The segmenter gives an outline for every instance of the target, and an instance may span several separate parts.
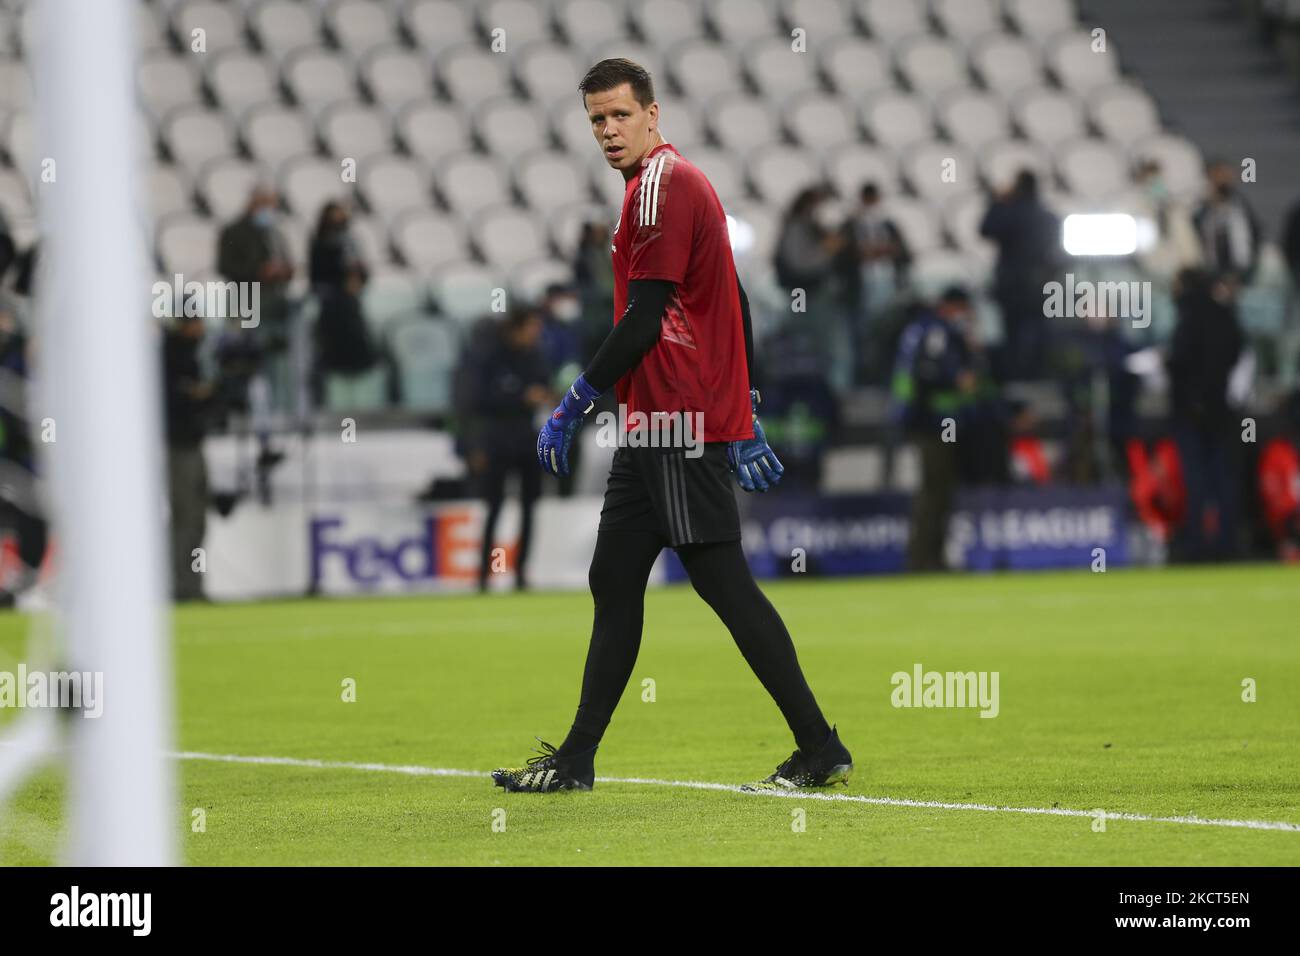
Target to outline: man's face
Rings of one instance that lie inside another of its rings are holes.
[[[589,93],[584,98],[593,133],[611,167],[624,173],[625,178],[632,178],[644,156],[655,142],[658,123],[658,106],[655,102],[644,108],[636,99],[628,82],[607,91]]]

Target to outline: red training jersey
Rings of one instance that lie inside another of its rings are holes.
[[[753,431],[743,324],[736,274],[724,210],[706,176],[667,143],[656,147],[642,160],[639,173],[627,183],[620,219],[612,238],[612,257],[615,282],[615,325],[626,311],[628,281],[639,279],[668,280],[676,286],[663,316],[660,339],[636,367],[616,382],[616,397],[631,413],[702,413],[703,442],[752,439]]]

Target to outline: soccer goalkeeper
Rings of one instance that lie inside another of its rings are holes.
[[[493,780],[508,791],[590,790],[594,783],[594,755],[633,670],[642,636],[644,594],[651,568],[663,547],[674,547],[694,588],[724,622],[749,665],[782,712],[799,748],[755,789],[822,787],[849,780],[852,758],[824,717],[802,673],[791,638],[780,617],[754,581],[743,552],[732,474],[746,492],[765,491],[780,480],[783,468],[767,443],[756,413],[758,393],[750,388],[753,346],[748,302],[735,270],[723,208],[706,177],[662,138],[652,79],[642,67],[622,58],[596,63],[578,86],[594,133],[608,164],[627,180],[621,215],[613,235],[612,254],[616,285],[614,328],[541,430],[536,447],[540,466],[551,474],[566,475],[571,444],[596,398],[612,386],[628,411],[629,429],[643,417],[662,423],[669,414],[702,423],[703,434],[691,436],[704,452],[638,440],[617,448],[608,479],[589,579],[594,602],[594,622],[575,722],[558,749],[549,744],[523,768],[494,770]]]

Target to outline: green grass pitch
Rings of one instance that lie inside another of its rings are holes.
[[[590,625],[590,597],[582,593],[329,600],[183,608],[176,613],[177,750],[190,754],[275,757],[383,767],[361,768],[218,761],[189,755],[178,760],[177,838],[187,864],[497,865],[570,864],[1141,865],[1300,865],[1300,830],[1197,824],[1187,818],[1300,824],[1300,574],[1280,566],[1220,569],[780,582],[764,587],[792,631],[809,683],[855,756],[855,778],[837,795],[897,802],[755,795],[685,783],[739,784],[768,774],[794,747],[784,723],[720,624],[688,587],[651,591],[640,660],[597,759],[597,788],[586,794],[503,794],[485,772],[523,761],[538,735],[558,745],[573,718]],[[36,773],[0,811],[0,864],[42,864],[59,859],[64,773],[54,766]],[[927,670],[999,672],[1000,713],[988,720],[972,709],[894,708],[890,675],[919,663]],[[31,619],[0,615],[0,669],[14,669]],[[393,767],[468,771],[477,776],[397,771]],[[1245,678],[1256,681],[1256,702],[1242,701]],[[1014,812],[1008,808],[1081,811],[1083,815]],[[202,808],[205,832],[192,832],[193,810]],[[342,700],[347,678],[355,680],[356,702]],[[923,807],[905,801],[934,801],[962,807]],[[1096,810],[1132,816],[1097,821]]]

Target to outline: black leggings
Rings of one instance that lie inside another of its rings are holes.
[[[739,541],[683,545],[676,550],[696,591],[725,624],[748,664],[777,704],[801,749],[817,749],[831,732],[800,668],[793,643],[782,619],[754,581]],[[593,630],[574,730],[598,739],[602,736],[630,678],[640,646],[644,613],[644,594],[651,568],[665,541],[657,532],[599,532],[588,578],[595,606]]]

